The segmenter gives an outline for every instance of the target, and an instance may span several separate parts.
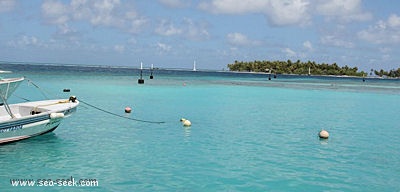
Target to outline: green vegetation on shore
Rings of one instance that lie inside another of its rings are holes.
[[[295,63],[290,60],[284,61],[255,61],[246,62],[242,61],[236,61],[232,64],[227,65],[230,71],[249,72],[261,72],[281,74],[316,75],[325,75],[348,76],[358,76],[360,77],[369,75],[368,73],[363,71],[359,72],[357,67],[350,67],[346,65],[340,68],[336,63],[330,64],[322,63],[318,64],[313,61],[302,62],[298,59]],[[378,71],[371,69],[370,76],[374,72],[375,75],[382,77],[382,76],[393,77],[400,77],[400,68],[396,70],[390,70],[389,72],[382,70]]]

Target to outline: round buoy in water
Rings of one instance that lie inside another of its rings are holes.
[[[132,110],[130,107],[126,107],[125,109],[125,113],[131,113],[131,109]]]
[[[322,139],[328,139],[329,138],[329,134],[328,131],[324,130],[321,130],[319,133],[319,137]]]
[[[191,126],[191,122],[189,120],[182,118],[180,119],[182,120],[180,120],[184,126],[188,127]]]
[[[190,126],[191,126],[191,122],[189,120],[185,120],[183,123],[183,125],[187,127]]]

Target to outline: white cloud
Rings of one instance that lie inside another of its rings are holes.
[[[121,53],[123,53],[125,50],[125,46],[123,45],[115,45],[114,48],[115,51]]]
[[[303,47],[310,51],[314,50],[313,49],[312,43],[310,41],[307,41],[303,42]]]
[[[119,29],[124,30],[131,33],[139,33],[148,22],[146,18],[142,17],[127,3],[123,5],[121,4],[120,0],[73,0],[71,3],[72,15],[75,20],[89,21],[93,26],[98,26],[115,27]]]
[[[0,13],[5,12],[7,12],[13,10],[16,4],[16,1],[14,0],[0,0]]]
[[[60,2],[48,0],[43,3],[41,9],[42,7],[42,13],[46,19],[47,22],[51,24],[62,25],[66,23],[69,19],[68,12],[68,7],[62,3]]]
[[[236,46],[248,46],[261,44],[257,41],[251,40],[246,36],[240,33],[231,33],[227,34],[227,39],[230,44]]]
[[[137,33],[143,30],[144,26],[148,23],[148,19],[139,15],[135,10],[131,9],[125,13],[124,17],[124,24],[128,31],[128,32],[133,33]]]
[[[283,26],[292,25],[305,26],[312,23],[312,17],[323,16],[329,20],[336,19],[343,22],[362,21],[370,20],[372,18],[372,14],[363,10],[362,4],[361,0],[281,0],[208,0],[200,3],[198,7],[202,10],[216,14],[249,14],[256,13],[265,15],[270,25]]]
[[[169,7],[176,8],[182,8],[187,6],[190,4],[186,1],[182,0],[159,0],[159,2]]]
[[[217,14],[238,14],[255,13],[265,14],[272,25],[304,25],[310,22],[310,17],[308,13],[308,8],[309,2],[305,0],[249,0],[245,1],[241,0],[213,0],[210,2],[204,2],[199,4],[199,8],[203,10]]]
[[[318,0],[317,2],[316,9],[319,14],[325,16],[329,18],[336,18],[340,20],[345,22],[358,21],[364,21],[368,20],[372,18],[372,14],[367,12],[363,12],[362,9],[362,4],[361,0],[332,0],[328,1],[324,0]]]
[[[207,29],[207,25],[206,23],[193,21],[192,19],[187,18],[183,18],[182,24],[178,26],[174,25],[171,21],[163,20],[162,19],[160,23],[158,26],[155,30],[155,33],[164,36],[173,36],[180,35],[187,39],[194,40],[201,40],[208,39],[210,35]]]
[[[357,34],[359,38],[372,43],[377,44],[396,44],[400,43],[400,17],[395,14],[391,14],[387,20],[388,21],[383,21],[381,20],[377,22],[374,26],[370,26],[368,29],[364,30],[361,31]]]
[[[194,21],[193,20],[188,18],[184,18],[183,25],[183,34],[187,39],[194,40],[201,40],[208,39],[210,35],[207,29],[207,23],[202,22],[198,22]]]
[[[137,40],[135,38],[131,38],[129,39],[128,39],[127,43],[128,41],[128,43],[133,45],[137,43]]]
[[[72,21],[84,21],[88,22],[93,26],[99,26],[112,27],[132,33],[138,33],[148,21],[144,18],[139,16],[135,10],[131,7],[129,3],[122,5],[120,0],[72,0],[69,5],[59,1],[47,0],[42,3],[42,14],[45,21],[50,24],[60,25],[64,25]]]
[[[296,52],[289,48],[285,48],[284,50],[283,48],[283,51],[286,55],[288,57],[294,57],[298,54]]]
[[[120,26],[123,24],[123,20],[116,9],[120,6],[120,0],[102,0],[98,1],[90,0],[73,0],[70,5],[72,15],[74,19],[80,20],[84,20],[89,21],[92,25],[97,26]]]
[[[40,43],[38,38],[34,36],[31,36],[23,35],[19,37],[17,38],[19,39],[13,40],[8,42],[8,45],[12,47],[21,47],[23,48],[33,46],[40,46]]]
[[[380,52],[385,53],[389,53],[393,50],[391,48],[385,47],[381,47],[383,48],[379,48]]]
[[[159,25],[155,30],[156,33],[160,35],[167,36],[177,35],[182,33],[182,30],[177,28],[170,22],[166,20],[162,20]]]
[[[334,35],[327,35],[320,38],[321,43],[325,45],[329,45],[337,47],[352,48],[354,47],[354,43],[341,39]]]
[[[396,29],[399,29],[400,27],[400,17],[395,14],[392,14],[388,19],[387,24],[388,22],[389,27]]]
[[[167,52],[171,50],[171,46],[170,46],[166,44],[161,43],[157,43],[157,49],[161,52]]]
[[[217,14],[233,14],[254,13],[258,13],[263,11],[263,9],[267,7],[269,3],[269,1],[265,0],[249,0],[245,1],[241,0],[213,0],[210,2],[203,2],[199,4],[199,8],[203,10]]]
[[[65,39],[71,42],[78,42],[80,37],[80,33],[76,30],[72,28],[66,23],[65,24],[61,24],[57,26],[57,30],[55,34],[54,33],[55,38],[61,39]]]
[[[268,19],[272,24],[277,25],[306,25],[310,23],[310,16],[308,12],[309,10],[308,11],[309,2],[301,0],[288,0],[284,1],[278,0],[270,0],[270,4],[267,8],[265,13],[268,15]]]

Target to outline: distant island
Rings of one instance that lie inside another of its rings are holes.
[[[228,64],[229,71],[248,72],[261,72],[279,74],[286,74],[309,75],[323,75],[346,76],[354,76],[363,77],[368,76],[368,72],[361,71],[361,72],[358,71],[358,67],[350,67],[346,65],[340,68],[336,63],[330,64],[323,63],[319,64],[313,61],[301,62],[303,61],[297,60],[295,63],[290,60],[284,61],[256,61],[244,62],[246,61],[236,61],[232,64]],[[377,70],[372,69],[369,73],[370,76],[374,75],[381,77],[400,78],[400,67],[396,70],[384,71],[383,69]]]

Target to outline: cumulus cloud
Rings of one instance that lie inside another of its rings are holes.
[[[275,25],[306,25],[310,23],[310,18],[311,18],[308,12],[308,10],[309,2],[298,0],[283,1],[279,0],[270,0],[270,4],[266,12],[267,17],[270,22]]]
[[[374,26],[370,26],[368,29],[364,30],[361,31],[357,34],[360,39],[373,43],[378,44],[396,44],[400,43],[400,18],[397,14],[393,14],[389,16],[389,18],[385,21],[381,21],[383,20],[378,21]]]
[[[123,45],[114,45],[114,51],[121,53],[123,53],[125,50],[125,46]]]
[[[155,30],[156,33],[160,35],[167,36],[177,35],[182,33],[182,30],[180,29],[175,27],[172,22],[170,22],[166,20],[162,20],[159,25]]]
[[[13,10],[16,4],[16,0],[0,0],[0,13],[5,12],[7,12]]]
[[[158,42],[156,46],[160,53],[166,52],[170,51],[172,47],[166,44]]]
[[[365,21],[372,18],[372,14],[367,12],[363,11],[361,0],[332,0],[328,1],[324,0],[210,0],[201,2],[198,7],[202,10],[216,14],[240,14],[257,13],[265,15],[270,25],[281,26],[293,25],[304,26],[311,24],[313,16],[323,16],[329,20],[337,19],[343,22],[360,21]]]
[[[325,16],[329,18],[336,18],[340,20],[341,21],[347,22],[356,21],[364,21],[369,20],[372,18],[372,14],[367,12],[362,11],[362,4],[361,0],[332,0],[328,1],[324,0],[318,0],[316,7],[317,12],[321,15]]]
[[[310,17],[307,11],[309,2],[302,0],[245,0],[247,1],[239,0],[213,0],[210,2],[203,2],[199,4],[199,8],[203,10],[217,14],[238,14],[255,13],[265,14],[272,25],[301,25],[308,24]]]
[[[303,47],[310,51],[314,50],[313,49],[312,43],[310,41],[307,41],[303,42]]]
[[[182,8],[187,6],[190,4],[186,1],[182,0],[159,0],[159,2],[169,7],[176,8]]]
[[[296,52],[289,48],[286,48],[282,50],[283,52],[284,53],[285,53],[287,57],[294,57],[298,54]]]
[[[144,26],[148,23],[148,20],[146,18],[142,17],[137,17],[139,18],[132,18],[127,20],[127,28],[128,32],[135,34],[138,33],[143,30]]]
[[[334,35],[327,35],[322,37],[321,36],[320,40],[322,44],[327,45],[338,47],[351,48],[355,47],[354,46],[354,43],[349,41],[344,40]]]
[[[210,35],[207,29],[207,23],[194,21],[191,19],[187,18],[183,18],[181,25],[177,25],[170,21],[166,20],[161,20],[158,26],[155,30],[155,33],[159,35],[165,36],[169,36],[182,35],[184,38],[192,40],[201,40],[208,39]]]
[[[81,20],[85,20],[89,21],[92,25],[97,26],[101,25],[104,26],[123,26],[124,21],[117,9],[119,8],[120,4],[120,0],[104,0],[98,1],[88,0],[90,1],[84,0],[73,0],[70,5],[71,11],[72,16],[76,19]]]
[[[391,15],[390,15],[387,22],[389,27],[396,29],[399,29],[400,27],[400,17],[395,14]]]
[[[57,38],[66,38],[71,41],[77,41],[79,38],[79,32],[76,30],[72,28],[66,23],[58,25],[57,33],[56,31],[55,36]]]
[[[34,36],[23,35],[21,36],[17,38],[19,39],[13,40],[8,42],[8,45],[12,47],[21,47],[36,46],[40,46],[40,43],[38,38]]]
[[[268,6],[268,1],[264,0],[245,0],[247,1],[239,0],[213,0],[210,2],[203,2],[199,4],[199,8],[203,10],[211,12],[217,14],[236,14],[251,13],[255,13],[262,12],[262,10]]]
[[[231,45],[238,46],[245,46],[258,45],[260,42],[254,40],[250,40],[248,37],[243,34],[239,33],[230,33],[228,34],[227,35],[227,40]]]
[[[135,10],[129,6],[123,5],[121,4],[120,0],[73,0],[68,4],[59,1],[47,0],[42,3],[42,14],[46,23],[58,25],[64,25],[71,21],[84,21],[88,22],[93,26],[98,26],[115,27],[119,29],[134,33],[140,31],[141,27],[146,24],[147,20],[144,18],[139,16]]]
[[[42,13],[46,19],[46,23],[47,22],[51,24],[63,25],[64,24],[69,20],[68,11],[69,13],[68,7],[63,4],[63,3],[56,1],[45,1],[42,5]]]
[[[207,23],[203,22],[197,22],[193,20],[188,18],[184,18],[183,23],[183,33],[186,38],[192,40],[204,40],[209,38],[210,36],[210,35],[207,29]]]

